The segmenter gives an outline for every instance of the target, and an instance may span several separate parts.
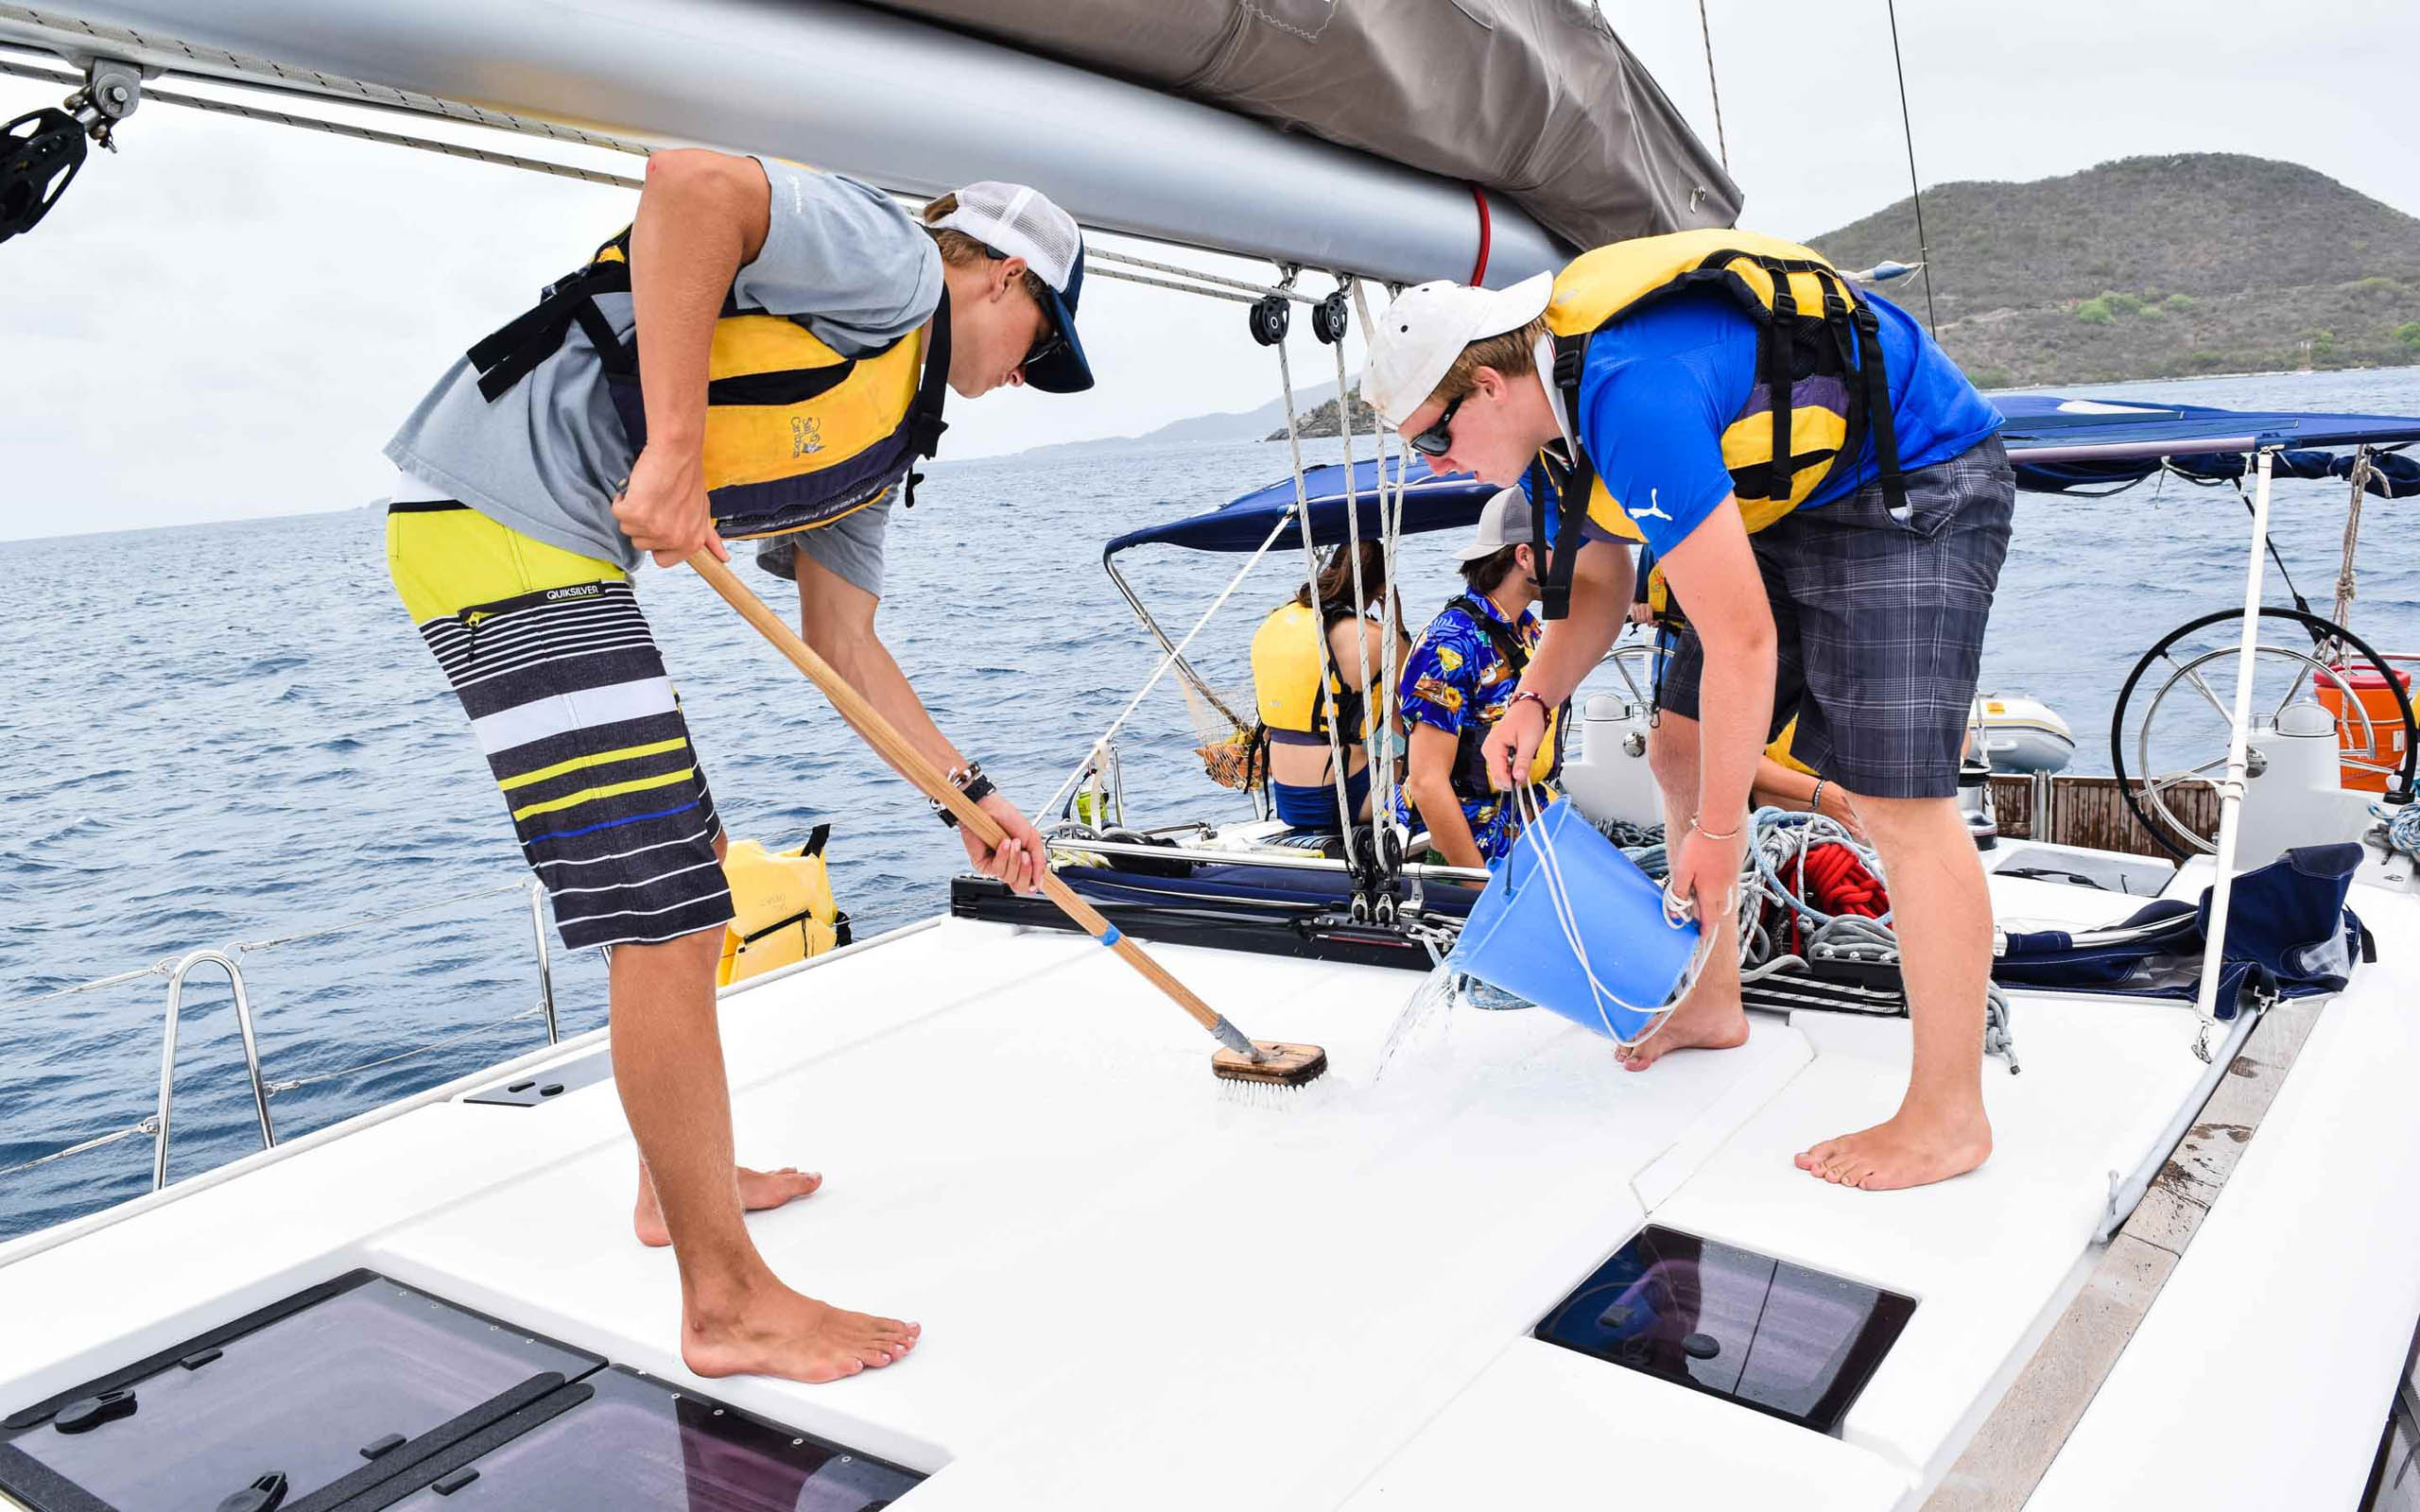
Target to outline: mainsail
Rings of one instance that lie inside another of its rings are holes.
[[[1563,0],[1376,0],[1357,9],[1263,0],[1241,21],[1225,6],[1125,5],[1122,26],[1095,0],[1050,10],[1051,31],[1002,41],[841,0],[72,0],[39,9],[0,0],[0,44],[39,48],[79,63],[110,58],[172,73],[415,109],[467,106],[510,124],[550,123],[638,141],[767,151],[839,169],[898,192],[930,194],[985,176],[1036,182],[1092,228],[1398,283],[1478,275],[1495,285],[1553,266],[1591,239],[1730,220],[1738,196],[1610,31]],[[946,8],[962,27],[991,23],[972,4]],[[1149,57],[1184,78],[1146,77]],[[1288,52],[1290,25],[1309,39]],[[1095,32],[1099,57],[1076,43]]]

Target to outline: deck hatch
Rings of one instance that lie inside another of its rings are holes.
[[[448,1455],[461,1462],[390,1503],[400,1512],[650,1512],[661,1507],[711,1508],[717,1512],[876,1512],[925,1479],[923,1475],[671,1386],[621,1366],[612,1366],[566,1390],[587,1394],[572,1407],[475,1454]],[[391,1504],[382,1498],[346,1511],[366,1512]]]
[[[1761,1254],[1651,1225],[1615,1253],[1547,1316],[1534,1332],[1542,1340],[1831,1434],[1898,1336],[1916,1306],[1911,1298]]]
[[[366,1271],[353,1272],[192,1338],[0,1420],[0,1489],[35,1512],[177,1512],[225,1505],[291,1512],[381,1512],[391,1505],[443,1512],[484,1507],[527,1512],[605,1512],[675,1505],[725,1512],[875,1512],[925,1479],[924,1475],[650,1378]]]
[[[271,1472],[285,1476],[289,1509],[333,1488],[339,1494],[419,1457],[415,1448],[471,1429],[604,1364],[600,1357],[521,1334],[493,1320],[367,1272],[356,1272],[244,1319],[238,1332],[216,1331],[7,1419],[10,1431],[0,1436],[0,1486],[38,1509],[107,1507],[118,1512],[180,1512],[236,1493]],[[86,1404],[125,1392],[131,1409],[95,1413]],[[381,1445],[380,1466],[372,1469],[364,1446]]]

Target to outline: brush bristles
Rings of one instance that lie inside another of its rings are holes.
[[[1255,1061],[1224,1048],[1213,1054],[1213,1074],[1223,1079],[1297,1088],[1322,1075],[1328,1066],[1325,1052],[1320,1046],[1269,1041],[1253,1041],[1264,1058]]]

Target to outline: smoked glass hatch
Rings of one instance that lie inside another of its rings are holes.
[[[1832,1433],[1898,1336],[1915,1306],[1912,1298],[1737,1247],[1651,1225],[1619,1249],[1540,1323],[1535,1337],[1827,1433]]]
[[[394,1505],[399,1512],[877,1512],[924,1479],[923,1475],[674,1388],[617,1366],[598,1372],[566,1390],[595,1395],[449,1472]]]
[[[366,1272],[232,1337],[197,1339],[187,1351],[133,1379],[105,1378],[33,1423],[0,1437],[0,1482],[24,1500],[29,1493],[17,1454],[117,1512],[181,1512],[212,1507],[267,1475],[283,1475],[289,1505],[523,1383],[550,1372],[576,1378],[602,1365],[601,1358],[523,1335],[490,1319]]]

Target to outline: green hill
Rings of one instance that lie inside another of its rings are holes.
[[[1927,190],[1925,211],[1942,344],[1985,387],[2170,377],[2200,373],[2420,364],[2420,221],[2300,165],[2229,154],[2194,154],[2118,160],[2074,175],[2025,183],[1956,181]],[[1811,242],[1845,268],[1914,258],[1918,245],[1910,203],[1905,200]],[[1893,301],[1922,316],[1922,276],[1889,286]]]

